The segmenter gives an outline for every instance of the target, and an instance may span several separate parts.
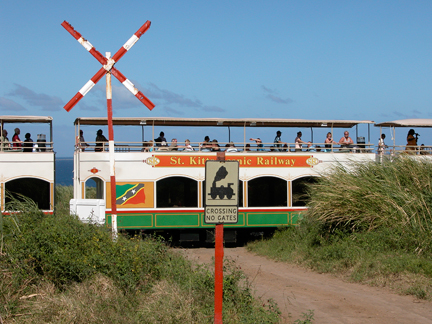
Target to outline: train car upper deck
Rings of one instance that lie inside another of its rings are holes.
[[[421,140],[420,136],[415,129],[421,129],[432,128],[432,119],[404,119],[402,120],[397,120],[379,123],[375,124],[376,127],[380,127],[380,138],[382,135],[384,129],[389,128],[390,130],[392,143],[390,145],[390,141],[384,142],[384,145],[379,145],[378,152],[381,156],[395,156],[402,153],[413,155],[419,155],[432,158],[432,146]],[[396,140],[402,138],[403,141],[407,140],[405,145],[396,145]]]
[[[8,212],[5,208],[6,204],[13,197],[18,198],[22,195],[31,198],[42,211],[52,213],[54,204],[54,177],[55,161],[52,136],[53,138],[52,117],[38,116],[0,116],[0,203],[2,212]]]

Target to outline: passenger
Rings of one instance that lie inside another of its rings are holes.
[[[306,142],[301,140],[302,133],[300,130],[297,134],[297,138],[296,136],[294,143],[295,143],[295,150],[296,152],[301,151],[302,151],[302,144],[306,144]]]
[[[339,144],[343,147],[347,148],[351,148],[354,143],[352,139],[349,136],[349,132],[347,131],[344,132],[344,137],[341,138],[339,142]]]
[[[289,149],[288,144],[284,144],[282,151],[286,152],[290,150]]]
[[[332,144],[338,144],[338,143],[334,141],[332,137],[332,133],[330,132],[328,132],[326,136],[326,138],[324,142],[325,144],[325,148],[324,152],[331,152]]]
[[[143,142],[143,149],[140,151],[145,152],[152,152],[153,150],[153,141],[148,141],[150,142]]]
[[[96,144],[95,151],[98,152],[102,152],[104,149],[104,143],[102,142],[108,142],[108,141],[104,135],[103,136],[103,132],[100,128],[97,132],[97,135],[95,140]]]
[[[262,140],[259,138],[253,139],[255,138],[250,138],[251,141],[255,141],[257,144],[257,151],[264,151],[263,144],[262,145]]]
[[[90,145],[86,143],[83,135],[83,130],[80,130],[79,145],[79,146],[83,152],[85,151],[85,147],[89,146]]]
[[[215,138],[212,142],[212,146],[211,151],[220,151],[220,147],[217,140]]]
[[[307,143],[307,151],[310,152],[317,152],[317,150],[315,146],[316,145],[311,144],[313,143],[309,141]]]
[[[172,151],[176,151],[178,150],[177,143],[177,139],[175,138],[173,138],[169,147],[169,150]]]
[[[406,149],[407,151],[411,151],[416,150],[417,142],[419,134],[414,132],[416,131],[414,129],[410,129],[407,136],[407,144]]]
[[[163,146],[162,143],[165,142],[165,147],[166,145],[166,138],[164,137],[164,133],[165,132],[161,131],[159,137],[155,139],[154,140],[155,144],[156,142],[156,146]]]
[[[33,152],[33,140],[31,139],[31,135],[30,133],[26,133],[25,136],[25,138],[23,146],[23,152]]]
[[[316,151],[319,152],[321,152],[321,146],[317,145],[316,147]]]
[[[184,151],[194,151],[194,148],[191,146],[190,141],[191,140],[187,139],[185,141]]]
[[[281,131],[277,131],[276,136],[274,140],[275,146],[276,147],[278,151],[282,151],[281,146],[282,148],[282,144],[288,144],[286,143],[281,141],[281,133],[282,135]]]
[[[381,136],[378,143],[378,153],[380,154],[384,154],[385,148],[388,146],[386,146],[384,141],[386,136],[385,134],[381,134]]]
[[[250,151],[250,145],[248,142],[245,147],[245,151]]]
[[[420,149],[420,154],[423,155],[427,155],[430,153],[428,152],[427,152],[424,144],[421,144]]]
[[[228,145],[228,147],[226,151],[227,152],[236,152],[238,151],[233,142],[230,142]]]
[[[2,150],[5,151],[10,150],[11,145],[10,144],[9,140],[7,136],[8,134],[7,130],[3,129],[2,132],[1,140]]]
[[[209,136],[205,136],[204,140],[200,145],[200,150],[203,151],[210,151],[212,148],[212,143],[211,145]]]
[[[17,149],[22,147],[22,142],[19,137],[20,131],[20,129],[19,128],[15,128],[15,133],[12,138],[12,145],[14,149]]]

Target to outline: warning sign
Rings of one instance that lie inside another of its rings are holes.
[[[205,177],[206,181],[205,192],[205,223],[237,223],[238,219],[238,194],[239,172],[239,165],[238,161],[206,161]]]

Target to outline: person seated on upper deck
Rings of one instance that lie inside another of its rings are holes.
[[[230,142],[228,145],[228,149],[227,147],[226,152],[236,152],[238,151],[233,142]]]
[[[150,142],[143,142],[143,147],[141,151],[144,152],[152,152],[153,150],[153,141],[148,141]]]
[[[31,135],[30,133],[26,133],[25,135],[25,139],[23,145],[23,152],[33,152],[33,140],[31,139]]]
[[[205,152],[206,151],[211,151],[212,147],[212,143],[211,145],[209,136],[205,136],[204,140],[201,144],[200,142],[200,150]]]
[[[18,149],[22,147],[23,140],[22,142],[19,137],[20,131],[20,129],[19,128],[15,128],[15,133],[12,138],[12,145],[14,149]]]
[[[430,153],[426,151],[426,148],[424,144],[421,144],[420,149],[420,154],[423,155],[427,155]]]
[[[177,143],[177,139],[175,138],[173,138],[169,147],[169,150],[172,151],[176,151],[178,150]]]
[[[310,152],[317,152],[317,150],[315,146],[311,141],[308,141],[307,144],[307,151]]]
[[[333,144],[340,144],[335,141],[334,141],[332,137],[332,133],[330,132],[328,132],[326,136],[326,138],[324,142],[325,144],[325,148],[324,152],[331,152],[332,143]]]
[[[7,138],[8,133],[4,128],[2,131],[1,141],[2,149],[3,151],[7,151],[10,150],[11,145],[10,144],[8,137]]]
[[[185,141],[184,151],[194,151],[194,148],[191,146],[190,141],[191,140],[187,139]]]
[[[250,151],[250,145],[248,142],[245,146],[245,151]]]
[[[215,138],[212,142],[212,146],[211,151],[220,151],[220,147],[217,140]]]
[[[281,136],[282,132],[281,131],[277,131],[276,134],[276,138],[275,136],[274,143],[277,145],[275,145],[278,151],[282,151],[281,146],[282,148],[282,144],[288,144],[286,143],[281,141]]]
[[[416,150],[417,142],[419,134],[414,132],[416,131],[414,129],[410,129],[407,135],[407,142],[406,151],[414,151]],[[414,154],[414,152],[412,152],[410,153]]]
[[[103,136],[103,132],[100,128],[97,132],[97,135],[95,141],[96,143],[95,152],[101,152],[105,149],[103,147],[104,145],[103,141],[104,142],[108,142],[108,141],[104,135]]]
[[[306,144],[306,142],[302,140],[301,139],[302,133],[300,130],[297,134],[297,138],[296,136],[294,143],[295,143],[295,151],[301,151],[302,149],[302,144]]]
[[[349,132],[345,130],[344,135],[340,140],[339,143],[343,148],[350,148],[352,147],[354,143],[351,137],[349,137]]]
[[[257,144],[257,151],[264,151],[263,144],[262,145],[262,140],[259,138],[253,139],[255,138],[250,138],[251,141],[255,141]]]
[[[156,146],[162,146],[162,142],[165,142],[166,145],[166,138],[164,137],[164,133],[165,132],[161,131],[159,137],[155,139],[154,140],[155,144],[156,142]]]

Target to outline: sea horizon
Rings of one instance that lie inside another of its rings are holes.
[[[68,186],[73,186],[73,156],[71,157],[56,157],[55,160],[55,184],[57,185]]]

